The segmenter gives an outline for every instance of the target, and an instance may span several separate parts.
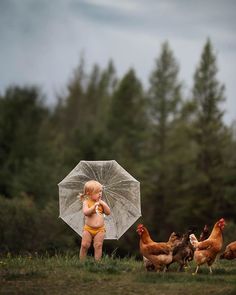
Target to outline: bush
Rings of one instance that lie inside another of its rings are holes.
[[[0,196],[0,251],[5,252],[9,251],[14,253],[31,252],[35,251],[44,252],[44,251],[55,252],[57,248],[64,249],[70,247],[75,246],[73,237],[67,228],[65,224],[58,219],[58,203],[55,201],[51,201],[46,204],[45,207],[40,209],[36,204],[32,198],[26,195],[22,195],[21,197],[10,199]]]

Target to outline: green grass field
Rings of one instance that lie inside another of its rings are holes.
[[[217,294],[232,295],[236,295],[236,261],[216,261],[213,267],[213,275],[208,274],[208,269],[203,266],[198,275],[194,276],[192,274],[195,268],[194,262],[182,273],[177,273],[174,264],[168,273],[156,273],[146,272],[143,266],[142,262],[138,261],[133,258],[127,258],[121,259],[109,257],[105,255],[100,262],[95,262],[90,256],[84,261],[79,261],[78,255],[66,253],[68,254],[49,256],[18,256],[14,257],[9,254],[5,257],[1,257],[0,262],[0,294],[77,294],[81,295],[86,294],[95,295],[106,294],[166,294],[187,294],[191,295],[200,294],[209,294],[213,295]]]

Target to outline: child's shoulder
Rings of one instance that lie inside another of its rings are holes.
[[[84,198],[82,202],[84,203],[82,204],[88,204],[92,201],[87,197],[85,198]]]

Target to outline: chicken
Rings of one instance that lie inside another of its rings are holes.
[[[225,226],[225,221],[222,217],[220,220],[216,222],[210,235],[206,240],[199,242],[194,234],[190,234],[190,240],[191,244],[195,247],[194,258],[195,263],[196,262],[197,266],[196,271],[192,274],[197,274],[199,267],[204,264],[207,263],[209,267],[210,273],[212,273],[212,269],[211,267],[215,260],[218,253],[221,251],[223,243],[223,239],[222,232]]]
[[[155,267],[153,263],[145,257],[143,255],[143,259],[144,265],[147,271],[155,271]],[[170,234],[173,235],[171,236],[176,235],[176,241],[174,242],[175,246],[176,247],[180,242],[181,244],[182,239],[180,235],[175,233]],[[171,263],[167,265],[166,266],[167,270],[168,268]],[[170,240],[170,237],[169,238]]]
[[[191,243],[190,242],[189,237],[193,232],[193,230],[189,229],[182,237],[178,245],[175,246],[173,252],[173,258],[171,264],[175,262],[177,262],[179,265],[178,271],[182,271],[189,261],[193,260],[194,250],[194,249]]]
[[[199,241],[203,241],[207,239],[209,236],[209,230],[208,225],[205,225],[203,230],[200,235],[199,240]]]
[[[231,260],[236,258],[236,241],[233,242],[227,245],[225,250],[223,254],[221,256],[220,254],[220,259],[224,259]]]
[[[155,271],[159,271],[166,270],[166,265],[168,265],[172,260],[172,255],[175,244],[178,239],[176,234],[172,233],[168,241],[169,242],[161,242],[157,243],[152,240],[146,227],[143,226],[143,224],[139,224],[137,228],[137,233],[139,234],[140,238],[140,251],[141,253],[144,257],[144,263],[148,263],[147,262],[148,259],[154,266]]]

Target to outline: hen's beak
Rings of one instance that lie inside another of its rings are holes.
[[[140,227],[136,229],[136,232],[140,235],[142,232],[142,227],[141,229]]]

